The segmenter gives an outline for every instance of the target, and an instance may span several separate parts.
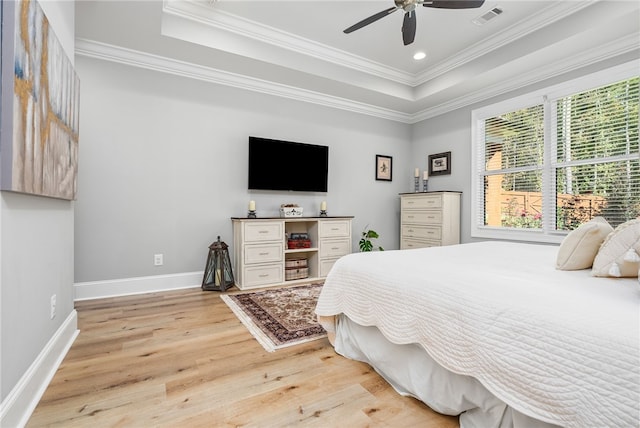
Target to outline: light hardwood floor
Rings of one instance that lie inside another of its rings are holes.
[[[54,426],[67,427],[203,427],[232,426],[278,427],[291,426],[343,427],[408,427],[457,428],[458,418],[439,415],[415,399],[399,396],[369,365],[349,360],[335,353],[329,342],[324,339],[268,353],[250,334],[221,299],[219,293],[194,289],[80,302],[76,304],[80,333],[46,391],[28,423],[28,427]]]

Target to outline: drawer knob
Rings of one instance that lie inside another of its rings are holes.
[[[269,276],[269,274],[259,274],[258,276],[261,278],[265,278]]]

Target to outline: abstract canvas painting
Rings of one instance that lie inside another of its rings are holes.
[[[79,133],[79,80],[68,57],[38,2],[34,0],[2,1],[2,109],[0,119],[0,189],[69,200],[76,199]]]

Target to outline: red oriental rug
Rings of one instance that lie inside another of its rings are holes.
[[[224,294],[220,296],[256,339],[267,351],[272,352],[281,348],[291,346],[326,337],[326,332],[317,321],[315,311],[318,297],[322,288],[322,284],[309,284],[305,285],[279,288],[253,292],[234,294]]]

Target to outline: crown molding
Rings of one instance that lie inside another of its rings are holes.
[[[481,42],[474,44],[451,57],[416,75],[412,86],[418,86],[438,77],[478,58],[502,47],[557,21],[591,5],[599,0],[589,1],[559,1],[529,17],[525,21],[521,21],[495,34]]]
[[[196,0],[163,0],[163,12],[252,39],[258,42],[268,44],[327,62],[336,65],[412,87],[416,87],[425,83],[544,27],[564,18],[601,0],[576,1],[559,1],[544,9],[481,42],[464,49],[454,56],[433,66],[419,74],[412,74],[349,53],[287,32],[216,9],[212,6],[212,2],[206,3]]]
[[[100,42],[78,38],[75,43],[75,53],[79,56],[98,59],[199,80],[315,104],[403,123],[413,124],[517,89],[621,55],[638,50],[637,35],[631,35],[569,57],[564,60],[533,69],[529,72],[453,99],[429,108],[410,114],[342,98],[220,70]]]
[[[346,67],[381,78],[406,85],[415,86],[415,75],[317,42],[253,21],[222,11],[213,8],[195,0],[164,0],[162,12],[251,39],[259,43],[266,43],[276,47],[318,59],[342,67]]]
[[[212,83],[219,84],[319,105],[404,123],[410,123],[412,115],[347,99],[324,94],[317,92],[254,78],[173,59],[91,40],[77,38],[75,42],[75,54],[82,57],[93,58],[145,69],[161,72]]]
[[[640,48],[637,35],[630,35],[600,46],[589,51],[584,51],[578,54],[566,57],[564,60],[549,64],[533,69],[528,73],[521,74],[509,80],[504,80],[499,83],[448,101],[427,109],[422,110],[412,115],[411,123],[416,123],[461,108],[483,101],[492,97],[498,96],[520,88],[582,68],[605,60],[636,51]]]

